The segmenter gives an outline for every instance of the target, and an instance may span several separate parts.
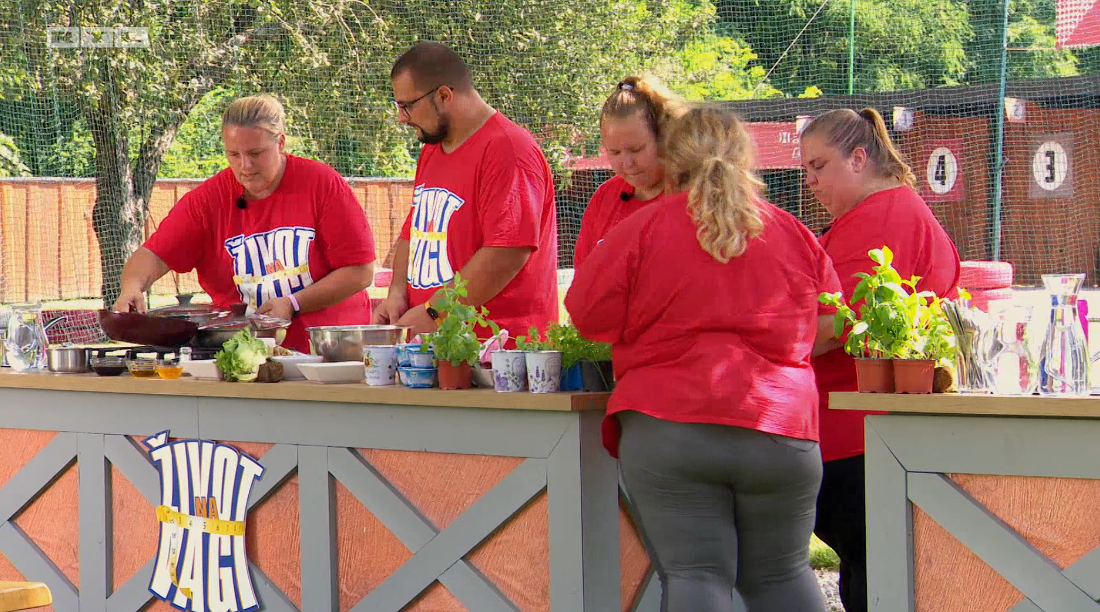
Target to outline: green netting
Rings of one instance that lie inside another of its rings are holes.
[[[0,176],[3,251],[0,302],[113,297],[120,265],[188,186],[225,166],[217,123],[222,109],[234,97],[266,90],[284,99],[290,113],[291,151],[328,162],[356,183],[376,231],[404,214],[401,188],[411,179],[418,143],[395,121],[387,72],[396,56],[418,40],[446,41],[467,59],[483,97],[537,135],[558,176],[561,267],[571,266],[572,245],[589,195],[611,173],[600,157],[596,112],[611,87],[627,73],[652,72],[689,99],[728,102],[750,121],[771,198],[818,230],[827,217],[802,184],[795,129],[799,117],[842,106],[875,106],[889,119],[931,205],[967,259],[1003,259],[1015,263],[1017,283],[1036,284],[1040,273],[1085,271],[1096,285],[1100,231],[1097,108],[1099,52],[1090,47],[1092,1],[990,0],[507,0],[450,2],[375,0],[92,0],[76,5],[48,0],[0,0]],[[190,281],[175,279],[157,285],[160,293],[184,291]]]

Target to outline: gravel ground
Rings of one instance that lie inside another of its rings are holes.
[[[826,602],[826,612],[845,612],[841,603],[838,590],[838,572],[834,570],[814,570]]]

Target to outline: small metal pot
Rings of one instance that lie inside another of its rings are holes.
[[[85,373],[90,371],[88,349],[79,347],[65,346],[47,347],[47,367],[49,371],[57,373]]]

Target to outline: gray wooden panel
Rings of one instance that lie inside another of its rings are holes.
[[[406,498],[358,453],[349,449],[334,449],[329,449],[329,465],[331,473],[392,533],[413,552],[418,551],[440,533],[437,528]],[[516,608],[509,599],[468,560],[463,558],[445,571],[438,580],[469,609],[481,612],[514,612]]]
[[[865,453],[867,558],[869,610],[880,612],[913,612],[915,608],[915,594],[913,560],[912,508],[907,497],[906,472],[878,431],[880,421],[870,415],[865,421]]]
[[[529,458],[473,504],[380,585],[373,590],[352,608],[352,612],[398,612],[458,560],[472,550],[543,490],[546,477],[545,462]]]
[[[642,594],[637,600],[631,612],[660,612],[662,589],[660,579],[651,568],[642,587]]]
[[[982,506],[948,478],[939,474],[909,473],[907,477],[909,496],[912,501],[986,563],[1010,582],[1042,610],[1064,612],[1097,612],[1100,608],[1092,599],[1061,574],[1059,567],[1043,555],[1009,526]]]
[[[336,546],[335,540],[336,526],[334,490],[328,467],[328,448],[313,446],[299,446],[298,451],[299,491],[299,510],[301,563],[302,609],[312,612],[337,612],[339,605],[337,589]]]
[[[119,435],[107,435],[104,440],[105,453],[108,459],[120,472],[146,499],[154,507],[160,505],[160,482],[157,470],[145,452],[139,448],[137,443],[128,437]]]
[[[620,549],[619,516],[619,478],[617,464],[602,447],[600,439],[600,424],[604,415],[600,413],[579,413],[550,456],[547,465],[547,479],[550,549],[550,585],[551,609],[591,612],[621,609],[621,575],[619,555],[607,553]]]
[[[1044,612],[1029,599],[1025,599],[1020,602],[1011,608],[1010,608],[1008,612]]]
[[[149,435],[169,428],[172,437],[195,437],[197,433],[197,398],[178,396],[158,396],[154,398],[144,395],[0,388],[0,421],[7,429],[23,429],[85,433]],[[35,406],[41,409],[29,410],[25,406]]]
[[[298,608],[291,602],[284,592],[277,587],[254,563],[249,563],[253,584],[255,588],[260,612],[299,612]]]
[[[148,588],[150,579],[154,569],[155,557],[145,564],[128,580],[114,591],[107,600],[106,612],[138,612],[154,597]]]
[[[13,522],[5,522],[0,527],[0,551],[27,580],[46,584],[52,593],[53,607],[56,612],[79,612],[78,594],[74,586],[67,578],[29,538]]]
[[[1076,419],[1058,419],[934,416],[868,415],[872,422],[906,471],[941,473],[959,473],[1100,479],[1100,446],[1095,441],[1100,438],[1100,421]]]
[[[1095,600],[1100,600],[1100,548],[1095,548],[1086,555],[1063,570],[1063,574]]]
[[[387,529],[391,532],[406,546],[415,553],[438,534],[438,529],[408,500],[373,467],[357,453],[345,448],[329,449],[329,470],[372,514]]]
[[[248,508],[252,509],[264,500],[286,480],[295,473],[298,463],[298,446],[286,444],[278,444],[269,449],[262,458],[255,458],[264,468],[263,476],[253,485],[249,495]]]
[[[0,489],[0,521],[10,520],[32,500],[75,460],[77,452],[77,437],[69,433],[59,433],[43,448]]]
[[[78,439],[78,461],[79,557],[80,577],[79,604],[81,612],[105,612],[110,583],[109,569],[113,567],[111,545],[111,529],[108,500],[110,496],[108,467],[104,452],[104,436],[100,434],[79,434]]]
[[[298,403],[238,399],[198,398],[202,438],[210,439],[251,441],[325,446],[525,457],[547,457],[574,413],[505,410],[327,403],[311,403],[307,406]]]

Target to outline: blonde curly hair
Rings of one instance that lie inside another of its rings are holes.
[[[697,229],[696,236],[701,247],[718,261],[724,263],[744,253],[750,241],[762,233],[764,226],[762,212],[759,206],[759,193],[765,184],[755,175],[752,144],[743,124],[733,112],[716,107],[700,106],[692,108],[670,124],[662,140],[663,157],[666,163],[666,190],[670,192],[689,191],[689,209]]]

